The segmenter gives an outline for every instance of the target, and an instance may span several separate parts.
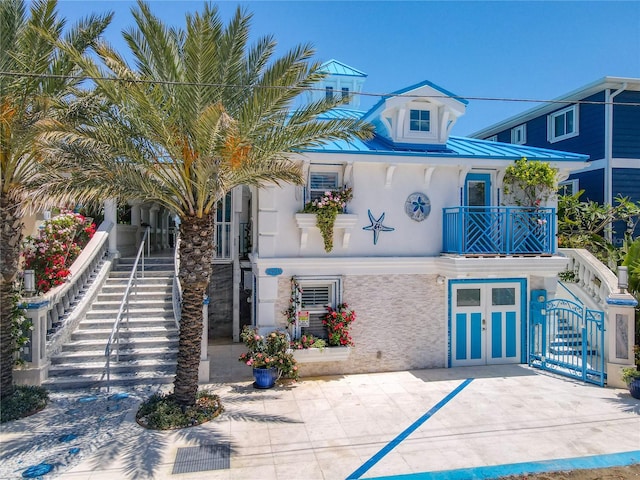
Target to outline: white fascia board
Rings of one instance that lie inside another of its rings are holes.
[[[503,168],[516,160],[506,159],[478,158],[474,157],[428,156],[410,155],[338,153],[329,152],[325,153],[314,153],[306,152],[305,156],[312,164],[341,165],[350,162],[362,164],[370,164],[425,165],[440,167],[458,168],[460,166],[471,166],[475,168]],[[551,166],[563,170],[570,170],[583,169],[588,164],[583,161],[557,161],[547,160]]]
[[[551,257],[511,257],[489,258],[471,258],[451,256],[425,257],[336,257],[332,258],[320,257],[285,258],[254,258],[254,271],[259,276],[267,276],[266,268],[280,268],[284,277],[313,274],[317,276],[338,275],[381,275],[404,274],[438,274],[453,278],[498,278],[525,277],[530,275],[547,276],[555,276],[566,268],[569,262],[567,257],[556,255]]]
[[[627,83],[627,90],[640,90],[640,79],[636,78],[612,77],[607,76],[568,93],[553,99],[553,102],[574,102],[585,98],[605,89],[616,89]],[[477,131],[468,136],[472,138],[481,138],[493,135],[504,130],[512,128],[530,120],[570,105],[570,103],[543,103],[545,104],[533,108]]]

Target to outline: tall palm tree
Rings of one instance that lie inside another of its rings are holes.
[[[371,130],[356,120],[318,120],[319,115],[338,105],[338,101],[323,100],[292,110],[296,97],[324,77],[317,63],[310,61],[314,51],[307,45],[297,46],[279,58],[274,57],[276,43],[272,37],[264,37],[251,46],[248,42],[251,15],[239,8],[225,27],[216,7],[206,4],[202,12],[186,16],[186,29],[169,28],[154,16],[146,3],[140,1],[133,11],[135,27],[123,33],[135,63],[135,69],[106,44],[96,49],[105,67],[85,63],[86,72],[93,78],[106,106],[92,123],[73,131],[50,131],[48,151],[52,168],[41,188],[62,200],[73,199],[84,202],[102,198],[138,199],[159,204],[179,215],[181,240],[179,277],[183,288],[182,313],[174,391],[177,402],[183,406],[193,405],[196,398],[202,329],[202,303],[212,272],[214,217],[217,202],[236,185],[260,186],[267,183],[302,182],[300,167],[288,157],[290,152],[331,139],[347,139],[355,135],[367,136]]]
[[[66,121],[77,114],[75,93],[79,83],[75,76],[80,70],[74,57],[86,54],[110,22],[112,15],[93,15],[82,20],[63,34],[65,21],[57,16],[55,0],[39,0],[32,3],[28,17],[23,0],[0,0],[0,100],[0,337],[0,394],[3,398],[13,392],[13,361],[11,331],[12,294],[19,270],[19,256],[22,237],[22,223],[25,194],[24,184],[34,176],[41,158],[37,146],[37,139],[42,125],[53,120],[57,122]],[[71,56],[54,45],[60,39],[73,46],[76,53]]]

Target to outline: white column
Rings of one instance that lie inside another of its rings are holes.
[[[158,227],[158,214],[160,210],[161,206],[154,204],[150,210],[150,214],[151,236],[151,245],[152,250],[156,251],[161,248],[161,243],[159,238]]]
[[[19,369],[15,369],[13,374],[15,383],[25,385],[41,385],[43,381],[48,378],[48,371],[50,364],[46,357],[46,339],[48,319],[47,314],[50,308],[48,300],[43,300],[42,297],[33,297],[31,298],[24,298],[24,310],[26,317],[33,323],[33,328],[30,341],[25,345],[22,355],[25,360],[25,366]]]
[[[117,220],[117,204],[115,199],[108,199],[104,201],[104,214],[105,220],[113,222],[114,227],[109,235],[108,241],[109,243],[109,255],[113,258],[119,258],[120,255],[117,246],[118,221]]]
[[[627,293],[617,293],[608,295],[607,302],[605,333],[606,331],[605,358],[607,378],[607,386],[623,388],[627,386],[622,380],[622,369],[635,367],[634,355],[635,325],[635,307],[638,303],[633,296]]]
[[[161,249],[169,249],[169,221],[170,213],[167,209],[163,209],[161,215],[161,236],[162,242]]]

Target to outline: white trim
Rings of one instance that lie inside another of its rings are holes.
[[[527,132],[526,127],[526,123],[512,128],[511,133],[511,143],[513,144],[522,145],[526,144],[526,134]],[[519,141],[518,139],[519,136]]]
[[[611,158],[611,168],[623,168],[636,169],[640,168],[640,159],[636,158],[633,159],[629,158]]]
[[[579,134],[579,109],[577,104],[575,104],[570,106],[549,114],[547,117],[547,128],[548,126],[547,137],[549,143],[554,143],[578,136]],[[573,131],[562,135],[555,135],[555,118],[565,115],[571,111],[573,112]]]
[[[575,178],[576,179],[567,180],[559,182],[558,187],[559,192],[562,186],[571,186],[571,195],[572,195],[576,194],[579,190],[579,179]]]

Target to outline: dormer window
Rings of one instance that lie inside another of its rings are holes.
[[[413,110],[413,108],[410,112],[410,130],[417,132],[430,132],[430,111],[426,110]]]
[[[326,100],[333,100],[334,89],[332,86],[328,86],[326,87],[325,88],[325,96]]]

